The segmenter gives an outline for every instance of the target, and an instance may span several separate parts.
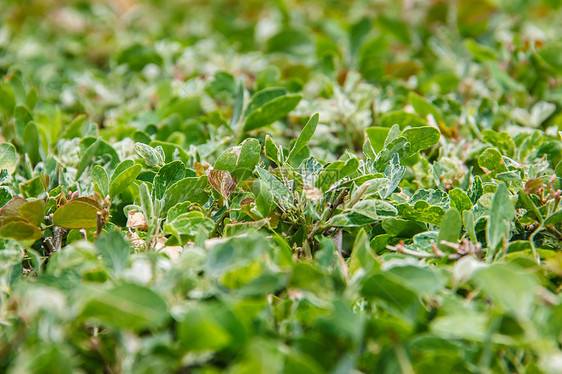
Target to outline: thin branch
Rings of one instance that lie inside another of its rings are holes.
[[[447,255],[441,251],[440,253],[435,251],[433,253],[411,250],[404,246],[402,242],[399,245],[393,246],[387,245],[386,248],[394,252],[400,253],[415,257],[422,259],[435,258],[446,258],[450,260],[457,260],[463,256],[457,253]]]
[[[96,238],[99,237],[102,232],[103,227],[104,225],[104,221],[103,217],[102,212],[98,211],[97,214],[97,223]]]
[[[359,200],[365,192],[369,186],[369,184],[368,183],[364,183],[361,187],[360,189],[353,198],[347,205],[346,209],[351,209]]]
[[[321,225],[325,224],[334,214],[337,209],[343,202],[349,190],[350,189],[344,188],[336,198],[330,205],[330,209],[326,211],[322,219],[318,221],[308,237],[308,240],[311,241],[318,233],[324,229]]]

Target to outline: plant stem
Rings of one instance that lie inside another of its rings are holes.
[[[540,265],[541,264],[540,255],[539,255],[534,243],[534,239],[535,235],[543,229],[543,228],[544,227],[540,226],[530,235],[529,239],[533,254],[538,265]]]
[[[315,226],[309,235],[307,240],[311,241],[318,233],[324,229],[323,225],[332,217],[336,210],[337,210],[338,206],[342,204],[349,190],[347,188],[342,190],[336,198],[333,203],[330,204],[330,209],[326,210],[321,220],[317,222]]]

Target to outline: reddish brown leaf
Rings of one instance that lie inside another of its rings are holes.
[[[531,179],[525,183],[525,193],[528,194],[538,193],[545,185],[542,179],[536,178],[538,179]]]
[[[222,196],[227,200],[231,194],[234,190],[238,182],[237,178],[232,177],[228,171],[222,170],[216,170],[214,169],[209,172],[208,180],[212,187]]]
[[[15,216],[19,215],[19,208],[26,203],[27,203],[27,200],[23,198],[19,197],[15,197],[10,200],[2,207],[1,214],[3,216]]]

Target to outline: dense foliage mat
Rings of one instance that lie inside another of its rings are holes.
[[[129,0],[113,1],[3,0],[0,9],[0,371],[12,373],[444,373],[562,373],[562,299],[559,294],[562,277],[562,112],[562,14],[558,0],[354,1],[169,1]]]

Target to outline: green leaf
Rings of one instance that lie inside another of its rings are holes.
[[[24,350],[11,364],[11,367],[17,367],[16,371],[38,374],[49,374],[55,372],[59,374],[70,374],[75,373],[79,369],[68,348],[64,343],[58,342],[54,342],[51,344],[47,344],[36,346],[31,349]],[[49,288],[44,289],[49,290]]]
[[[274,176],[266,170],[260,167],[255,168],[257,169],[259,175],[262,180],[269,188],[271,192],[276,199],[277,204],[284,208],[288,206],[293,206],[293,198],[291,193],[289,189],[280,181]]]
[[[41,160],[41,154],[40,152],[42,149],[41,141],[39,132],[34,122],[29,122],[25,127],[23,134],[23,151],[28,155],[30,160],[36,165]]]
[[[385,141],[387,138],[390,131],[390,126],[388,127],[370,127],[365,130],[368,138],[372,147],[375,152],[379,152],[383,150],[385,145]]]
[[[314,49],[314,44],[312,35],[305,29],[294,27],[289,27],[287,26],[282,28],[279,32],[272,36],[267,42],[267,52],[272,53],[276,52],[290,54],[299,56],[307,56],[310,51]]]
[[[402,132],[401,136],[405,137],[410,144],[410,149],[408,153],[405,157],[408,157],[418,152],[418,151],[426,149],[438,143],[441,136],[440,130],[430,126],[424,126],[422,127],[408,128]]]
[[[82,136],[82,128],[88,117],[86,114],[80,114],[73,119],[64,129],[61,135],[61,138],[71,139]]]
[[[476,203],[480,198],[483,194],[483,185],[482,180],[480,176],[476,176],[470,188],[467,193],[473,204],[477,204]]]
[[[388,44],[387,38],[380,36],[376,36],[376,37],[365,42],[360,49],[358,65],[359,65],[359,70],[362,76],[369,82],[379,82],[385,75],[384,66],[381,56],[385,53],[388,48]]]
[[[385,148],[379,153],[374,165],[375,169],[379,171],[385,170],[391,160],[395,154],[398,155],[399,160],[404,159],[410,150],[411,146],[405,137],[400,136],[386,144],[385,143]]]
[[[533,312],[534,308],[534,301],[539,285],[538,278],[532,273],[527,270],[513,264],[507,263],[499,263],[478,269],[472,276],[472,281],[476,283],[483,292],[491,297],[495,304],[494,305],[522,319],[527,320]]]
[[[281,146],[277,146],[273,140],[268,134],[265,138],[264,153],[265,157],[276,163],[277,165],[281,165],[284,163],[283,150]]]
[[[526,90],[525,86],[518,82],[514,79],[495,62],[488,61],[487,65],[490,71],[492,77],[503,92],[512,91],[516,91],[523,92]]]
[[[110,180],[109,183],[110,184],[123,172],[129,168],[135,165],[135,163],[133,160],[127,159],[118,164],[113,172]]]
[[[350,47],[350,53],[353,57],[356,55],[362,42],[367,35],[371,29],[372,24],[371,20],[365,17],[360,19],[360,20],[352,25],[349,31]]]
[[[112,180],[109,186],[109,197],[113,198],[118,195],[122,192],[129,186],[133,183],[142,170],[142,165],[133,165],[120,173]]]
[[[396,216],[398,213],[397,209],[391,204],[385,201],[381,200],[368,199],[359,202],[354,205],[352,209],[355,212],[371,218],[377,220],[381,217],[385,218],[392,216]]]
[[[558,176],[556,177],[562,178],[562,161],[561,161],[556,165],[555,170],[555,174]]]
[[[157,215],[160,212],[155,212],[154,207],[153,200],[146,182],[144,182],[139,185],[139,199],[141,203],[142,212],[146,220],[149,227],[153,224],[156,213]]]
[[[337,182],[354,173],[355,173],[359,165],[359,162],[357,158],[351,158],[346,161],[339,160],[332,163],[328,165],[321,171],[317,180],[316,181],[315,186],[322,189],[323,192],[326,192],[333,185]]]
[[[12,200],[12,196],[8,189],[5,187],[0,187],[0,206],[4,206],[11,198]],[[1,215],[1,208],[0,210],[0,217]]]
[[[481,132],[484,140],[504,153],[511,158],[514,154],[515,144],[511,138],[511,136],[507,132],[503,132],[499,133],[492,130],[487,129]]]
[[[382,194],[381,193],[387,190],[390,184],[390,180],[386,178],[379,177],[366,181],[367,187],[363,194],[363,197],[366,198],[378,195],[382,198]],[[359,191],[358,189],[352,193],[352,198],[354,197],[355,193]]]
[[[428,101],[423,97],[411,91],[408,95],[408,99],[410,103],[414,109],[418,114],[424,118],[431,114],[434,118],[437,123],[441,122],[443,121],[443,117],[440,110],[433,104]]]
[[[220,155],[214,165],[214,169],[223,170],[230,172],[231,176],[238,179],[238,182],[241,183],[249,177],[253,172],[260,159],[261,150],[261,146],[258,139],[248,138],[239,145],[227,150]]]
[[[281,75],[281,71],[277,66],[273,65],[269,65],[264,69],[259,72],[257,77],[256,84],[256,89],[258,92],[263,90],[268,87],[272,87],[278,85]]]
[[[121,233],[117,231],[110,231],[105,233],[98,238],[95,245],[107,266],[116,273],[122,272],[126,266],[130,249],[130,246]]]
[[[9,143],[0,143],[0,170],[7,170],[9,175],[13,174],[16,169],[18,159],[17,156],[15,147]]]
[[[262,106],[250,113],[246,119],[244,125],[243,130],[247,132],[261,128],[283,118],[296,107],[302,98],[302,96],[297,94],[291,94],[278,97],[266,103]]]
[[[94,182],[98,187],[103,197],[108,196],[109,192],[109,177],[105,169],[98,165],[94,165],[92,172],[92,177]]]
[[[444,279],[435,268],[421,265],[401,264],[402,265],[394,266],[387,270],[387,273],[401,278],[403,284],[421,295],[434,295],[439,293],[445,285]]]
[[[483,342],[485,341],[489,330],[488,325],[489,317],[483,313],[469,313],[464,311],[451,315],[438,316],[431,324],[430,328],[433,333],[448,339],[465,339],[470,341]]]
[[[208,186],[207,175],[198,178],[192,177],[185,178],[171,185],[166,192],[164,199],[164,208],[162,212],[164,214],[172,207],[178,203],[186,201],[190,201],[194,203],[197,203],[202,205],[206,203],[209,198],[209,194],[205,191]]]
[[[69,202],[57,209],[53,215],[53,224],[60,227],[68,229],[72,229],[93,228],[97,226],[98,216],[99,209],[95,206],[79,200],[70,200]]]
[[[153,194],[156,199],[162,199],[164,196],[167,189],[172,185],[185,177],[186,173],[186,169],[184,164],[180,161],[174,161],[163,166],[158,172],[154,178],[153,187]]]
[[[212,351],[219,350],[231,343],[232,337],[226,329],[222,327],[216,318],[220,312],[217,308],[207,307],[198,307],[196,308],[191,308],[185,315],[178,328],[178,334],[179,340],[184,348],[190,351]]]
[[[116,167],[119,162],[119,157],[114,148],[108,143],[101,139],[96,139],[89,145],[83,153],[80,161],[77,167],[76,178],[74,179],[78,180],[84,171],[87,167],[92,165],[96,161],[96,157],[104,157],[109,156],[111,159],[111,163],[110,168]],[[83,139],[82,142],[90,139]]]
[[[490,47],[483,45],[479,44],[473,39],[466,39],[464,45],[470,52],[475,60],[480,62],[489,60],[493,61],[497,59],[496,50]]]
[[[290,160],[304,148],[312,137],[316,129],[319,119],[319,114],[317,113],[311,117],[299,135],[295,143],[288,156],[288,160]]]
[[[445,251],[450,251],[450,248],[445,245],[440,245],[441,241],[445,241],[453,243],[457,243],[462,227],[462,219],[460,213],[455,209],[449,209],[445,214],[441,222],[438,241],[441,249]]]
[[[158,146],[154,148],[146,144],[140,143],[135,143],[134,149],[137,154],[144,159],[147,166],[152,167],[162,165],[165,161],[165,157],[164,152],[161,146]]]
[[[209,218],[203,216],[198,212],[192,212],[183,214],[176,218],[171,222],[167,222],[164,227],[164,231],[172,234],[183,244],[181,240],[181,236],[185,236],[187,239],[194,240],[196,236],[201,228],[208,232],[209,232],[215,227],[215,222]]]
[[[25,106],[30,110],[32,111],[35,107],[37,103],[38,99],[38,92],[37,88],[33,87],[28,91],[25,102]]]
[[[394,141],[399,138],[401,134],[401,130],[399,125],[395,123],[390,129],[384,141],[384,148],[387,149],[392,149],[391,144],[393,144],[393,140]]]
[[[415,311],[419,305],[419,296],[416,292],[405,285],[401,280],[401,278],[392,274],[380,273],[365,278],[361,290],[361,294],[368,298],[373,298],[385,301],[392,309],[395,309],[401,312]]]
[[[217,71],[212,80],[208,81],[205,89],[208,94],[213,98],[221,100],[225,100],[233,96],[236,90],[236,80],[230,73],[222,71]]]
[[[542,226],[545,223],[543,219],[542,215],[539,210],[528,195],[526,194],[524,190],[519,190],[518,193],[519,200],[522,204],[526,210],[532,212],[532,213]]]
[[[492,176],[496,175],[497,173],[506,172],[507,168],[500,152],[493,148],[488,148],[479,156],[478,161],[479,166],[488,170],[492,172]]]
[[[558,211],[553,213],[549,216],[547,218],[544,222],[545,225],[554,225],[562,223],[562,210],[560,210]]]
[[[386,201],[369,199],[367,200],[360,201],[353,206],[351,212],[347,211],[345,213],[336,215],[326,224],[327,226],[350,227],[355,227],[364,226],[379,221],[384,218],[396,216],[398,212],[394,206]]]
[[[463,211],[463,223],[472,242],[476,243],[478,242],[476,234],[475,229],[474,215],[472,211],[465,211],[467,210]]]
[[[24,107],[19,105],[15,107],[14,116],[15,121],[14,128],[16,136],[19,142],[25,145],[23,142],[24,136],[24,131],[26,126],[29,122],[33,121],[33,117],[29,111]]]
[[[368,273],[376,266],[377,262],[372,252],[370,247],[369,236],[364,229],[361,229],[356,236],[355,239],[349,261],[350,272],[353,274],[358,270],[361,269]]]
[[[443,208],[448,209],[450,201],[447,193],[441,190],[435,189],[418,189],[410,198],[408,201],[410,205],[422,200],[433,206],[438,206]]]
[[[230,128],[234,128],[239,121],[242,113],[244,101],[244,93],[245,91],[242,82],[239,82],[238,85],[235,96],[235,101],[232,114],[230,121]]]
[[[410,220],[406,220],[397,218],[389,218],[382,221],[382,227],[385,231],[387,233],[392,236],[405,237],[411,237],[419,233],[427,230],[427,227],[423,223]]]
[[[405,203],[399,204],[397,207],[400,216],[404,218],[437,225],[441,224],[442,219],[445,214],[445,210],[439,206],[432,206],[427,202],[423,200],[419,200],[412,205]]]
[[[427,121],[422,118],[418,115],[414,113],[410,113],[403,111],[393,111],[385,114],[381,116],[379,123],[380,126],[384,128],[389,128],[395,125],[399,125],[401,129],[408,127],[413,127],[426,126]]]
[[[3,113],[5,117],[10,117],[13,115],[16,105],[15,97],[12,89],[8,85],[0,83],[0,109],[2,113]]]
[[[167,211],[166,217],[166,221],[170,222],[182,215],[190,212],[190,208],[193,203],[189,201],[185,201],[175,205]]]
[[[450,201],[452,206],[458,210],[462,216],[464,210],[471,210],[473,206],[472,201],[464,191],[458,188],[455,188],[449,191],[449,195]]]
[[[486,235],[489,251],[488,259],[489,258],[494,255],[498,245],[501,243],[502,239],[509,240],[511,236],[510,233],[510,227],[511,223],[515,218],[515,210],[505,183],[500,183],[494,196],[488,220]]]
[[[137,331],[148,329],[156,329],[163,325],[170,317],[167,305],[164,299],[157,293],[148,288],[134,284],[122,284],[109,289],[103,289],[99,287],[91,287],[83,294],[87,297],[80,311],[79,319],[94,322],[106,326],[118,329],[122,328]]]
[[[399,163],[399,157],[397,153],[394,153],[387,166],[384,172],[385,177],[391,182],[388,185],[381,193],[381,198],[386,199],[393,193],[400,183],[407,169]]]
[[[266,218],[275,207],[275,202],[274,197],[267,183],[264,182],[259,179],[255,179],[253,186],[253,191],[255,199],[256,206],[258,210],[262,217]]]
[[[495,3],[485,0],[460,0],[457,6],[456,23],[457,21],[459,32],[464,36],[470,36],[475,37],[484,33],[487,29],[489,20],[495,9]]]
[[[252,98],[246,109],[245,114],[246,118],[253,112],[261,107],[265,104],[277,98],[287,94],[287,90],[282,87],[270,87],[272,88],[267,88],[260,91],[255,94]]]
[[[376,218],[376,219],[361,212],[352,211],[352,212],[334,215],[326,224],[327,226],[334,227],[360,227],[372,224],[378,221],[380,219]]]

